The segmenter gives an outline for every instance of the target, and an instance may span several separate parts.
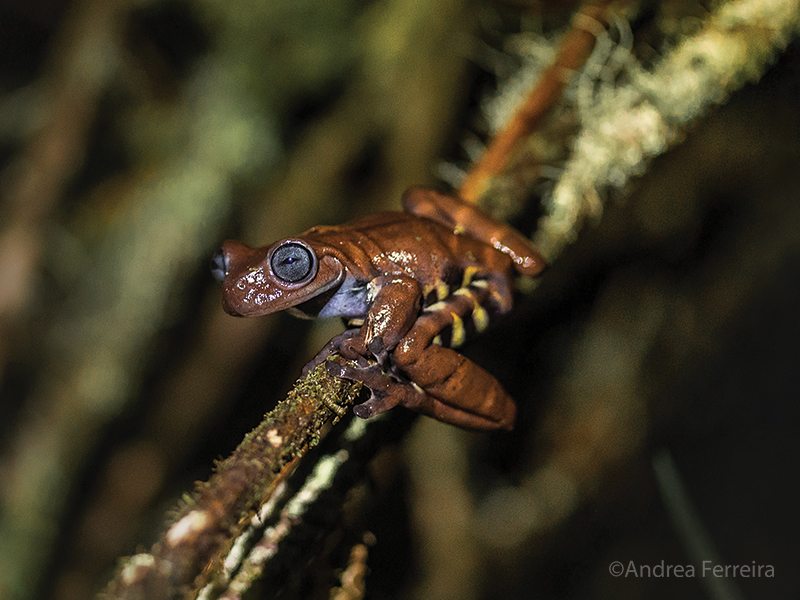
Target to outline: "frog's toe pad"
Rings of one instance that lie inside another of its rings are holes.
[[[331,376],[364,383],[365,386],[370,387],[368,380],[375,384],[375,378],[371,376],[371,371],[378,370],[378,374],[381,374],[380,370],[375,367],[371,367],[364,357],[361,357],[356,361],[357,367],[347,364],[342,364],[336,361],[329,361],[325,363],[326,369]]]
[[[371,340],[367,345],[367,349],[375,358],[381,367],[386,367],[389,361],[389,356],[383,338],[377,337]]]
[[[392,398],[381,395],[377,395],[373,392],[369,400],[366,401],[353,407],[353,411],[359,418],[368,419],[388,410],[394,407],[397,402],[391,402]]]

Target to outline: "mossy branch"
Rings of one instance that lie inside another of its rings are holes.
[[[749,82],[757,80],[800,31],[800,3],[796,0],[737,0],[722,5],[704,21],[703,26],[695,35],[685,38],[649,72],[629,60],[630,83],[606,90],[596,98],[589,114],[581,114],[584,127],[574,142],[571,156],[552,194],[547,200],[547,216],[539,222],[534,241],[544,256],[551,260],[576,238],[584,216],[598,216],[602,211],[601,193],[610,188],[621,188],[633,177],[643,175],[650,161],[681,141],[688,127],[715,105],[725,103],[731,94]]]
[[[217,464],[214,475],[206,482],[200,483],[194,493],[176,515],[172,523],[149,553],[142,553],[125,559],[106,592],[107,598],[151,600],[193,595],[209,581],[216,577],[233,542],[246,528],[263,504],[269,500],[278,486],[291,472],[299,459],[320,442],[327,430],[343,416],[360,391],[361,385],[329,376],[323,364],[305,378],[299,380],[288,394],[242,442],[230,456]]]

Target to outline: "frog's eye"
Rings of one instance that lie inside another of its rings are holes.
[[[273,252],[270,263],[273,274],[281,280],[287,283],[297,283],[308,277],[311,273],[314,266],[314,256],[311,250],[305,246],[297,242],[288,242],[279,247]]]

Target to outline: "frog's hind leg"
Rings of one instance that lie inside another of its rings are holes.
[[[424,309],[408,333],[392,351],[388,370],[376,363],[367,363],[363,358],[355,365],[330,362],[325,365],[331,375],[363,383],[372,392],[367,401],[353,408],[358,417],[368,418],[400,405],[445,422],[469,429],[512,429],[516,411],[515,404],[496,379],[479,366],[449,347],[463,344],[471,330],[479,332],[488,325],[489,315],[481,306],[491,301],[498,302],[493,293],[502,297],[508,290],[496,290],[488,281],[480,280],[458,290],[443,300]]]
[[[354,330],[332,340],[330,347],[318,355],[327,357],[334,348],[356,364],[325,363],[330,375],[363,383],[372,393],[367,401],[354,407],[354,411],[359,417],[368,418],[400,405],[445,422],[469,429],[512,429],[517,409],[514,402],[497,380],[486,371],[451,348],[462,345],[473,333],[479,333],[487,327],[492,315],[506,311],[510,303],[510,289],[502,280],[472,279],[468,285],[458,289],[444,299],[423,309],[410,330],[388,354],[389,360],[384,364],[367,360],[367,351],[377,358],[386,350],[378,337],[357,352],[346,352],[352,344],[364,341]]]
[[[546,264],[543,258],[526,237],[510,226],[494,219],[477,207],[455,196],[448,195],[424,188],[411,188],[403,195],[402,204],[405,211],[419,216],[423,216],[443,224],[457,232],[463,233],[494,247],[510,256],[518,273],[522,275],[533,277],[541,273]]]
[[[415,383],[396,380],[385,373],[376,365],[360,367],[332,362],[326,364],[327,371],[333,376],[363,383],[371,392],[370,399],[353,407],[353,411],[360,418],[370,418],[400,405],[443,422],[468,429],[487,430],[502,428],[512,429],[516,410],[512,399],[508,396],[492,376],[464,357],[450,349],[434,346],[437,350],[448,353],[466,368],[454,369],[453,376],[460,379],[466,378],[472,387],[466,391],[469,396],[482,399],[481,406],[476,407],[477,414],[464,409],[461,395],[465,390],[458,387],[454,390],[459,396],[458,407],[453,406],[428,393]],[[482,372],[489,381],[477,376],[475,370]],[[496,385],[482,386],[474,387],[476,383],[492,383]],[[441,366],[441,357],[434,360]],[[497,401],[502,394],[502,402]],[[496,410],[502,404],[502,410]]]
[[[468,319],[475,320],[475,312],[480,306],[481,295],[490,293],[489,288],[478,288],[465,293],[455,293],[445,300],[425,310],[407,335],[395,349],[392,356],[397,369],[424,392],[428,400],[416,405],[403,404],[413,409],[443,421],[470,429],[512,429],[517,409],[514,402],[495,378],[479,366],[451,348],[435,343],[441,341],[453,346],[461,345],[465,338],[464,329]],[[442,340],[442,332],[450,331],[449,339]]]
[[[408,407],[445,422],[469,429],[513,429],[516,413],[516,406],[513,400],[493,376],[476,364],[459,353],[449,348],[431,344],[426,350],[418,355],[415,360],[403,364],[402,369],[424,390],[427,401],[418,405]]]

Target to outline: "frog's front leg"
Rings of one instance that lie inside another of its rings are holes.
[[[421,412],[426,412],[419,407],[427,401],[427,397],[421,389],[402,376],[390,359],[390,354],[409,332],[419,315],[422,298],[422,288],[417,280],[404,274],[389,274],[377,278],[372,282],[378,292],[366,316],[363,326],[354,334],[345,332],[343,340],[337,344],[339,354],[357,364],[345,365],[334,362],[327,363],[326,368],[331,375],[363,383],[370,391],[370,399],[354,407],[355,414],[362,418],[369,418],[401,404]]]
[[[347,330],[329,341],[317,355],[303,369],[304,376],[335,353],[364,366],[364,359],[375,359],[381,368],[389,368],[388,355],[410,329],[418,314],[422,295],[420,285],[415,279],[403,274],[392,274],[377,277],[370,285],[377,290],[375,297],[361,327]]]
[[[438,420],[469,429],[512,429],[517,407],[497,380],[486,371],[462,355],[449,348],[432,343],[446,329],[450,329],[449,344],[460,345],[464,340],[464,321],[472,318],[477,331],[487,324],[475,315],[485,315],[479,307],[494,293],[500,293],[484,281],[481,285],[473,284],[453,294],[446,299],[425,309],[416,319],[413,326],[392,351],[392,373],[375,364],[344,365],[328,362],[328,370],[332,375],[361,382],[371,390],[371,398],[353,409],[359,417],[368,418],[390,409],[399,404]]]
[[[352,359],[357,355],[375,358],[382,367],[388,367],[388,355],[406,335],[414,323],[419,313],[422,299],[422,288],[417,280],[405,274],[391,274],[377,277],[372,283],[378,291],[358,335],[343,343],[341,347],[343,357]]]

